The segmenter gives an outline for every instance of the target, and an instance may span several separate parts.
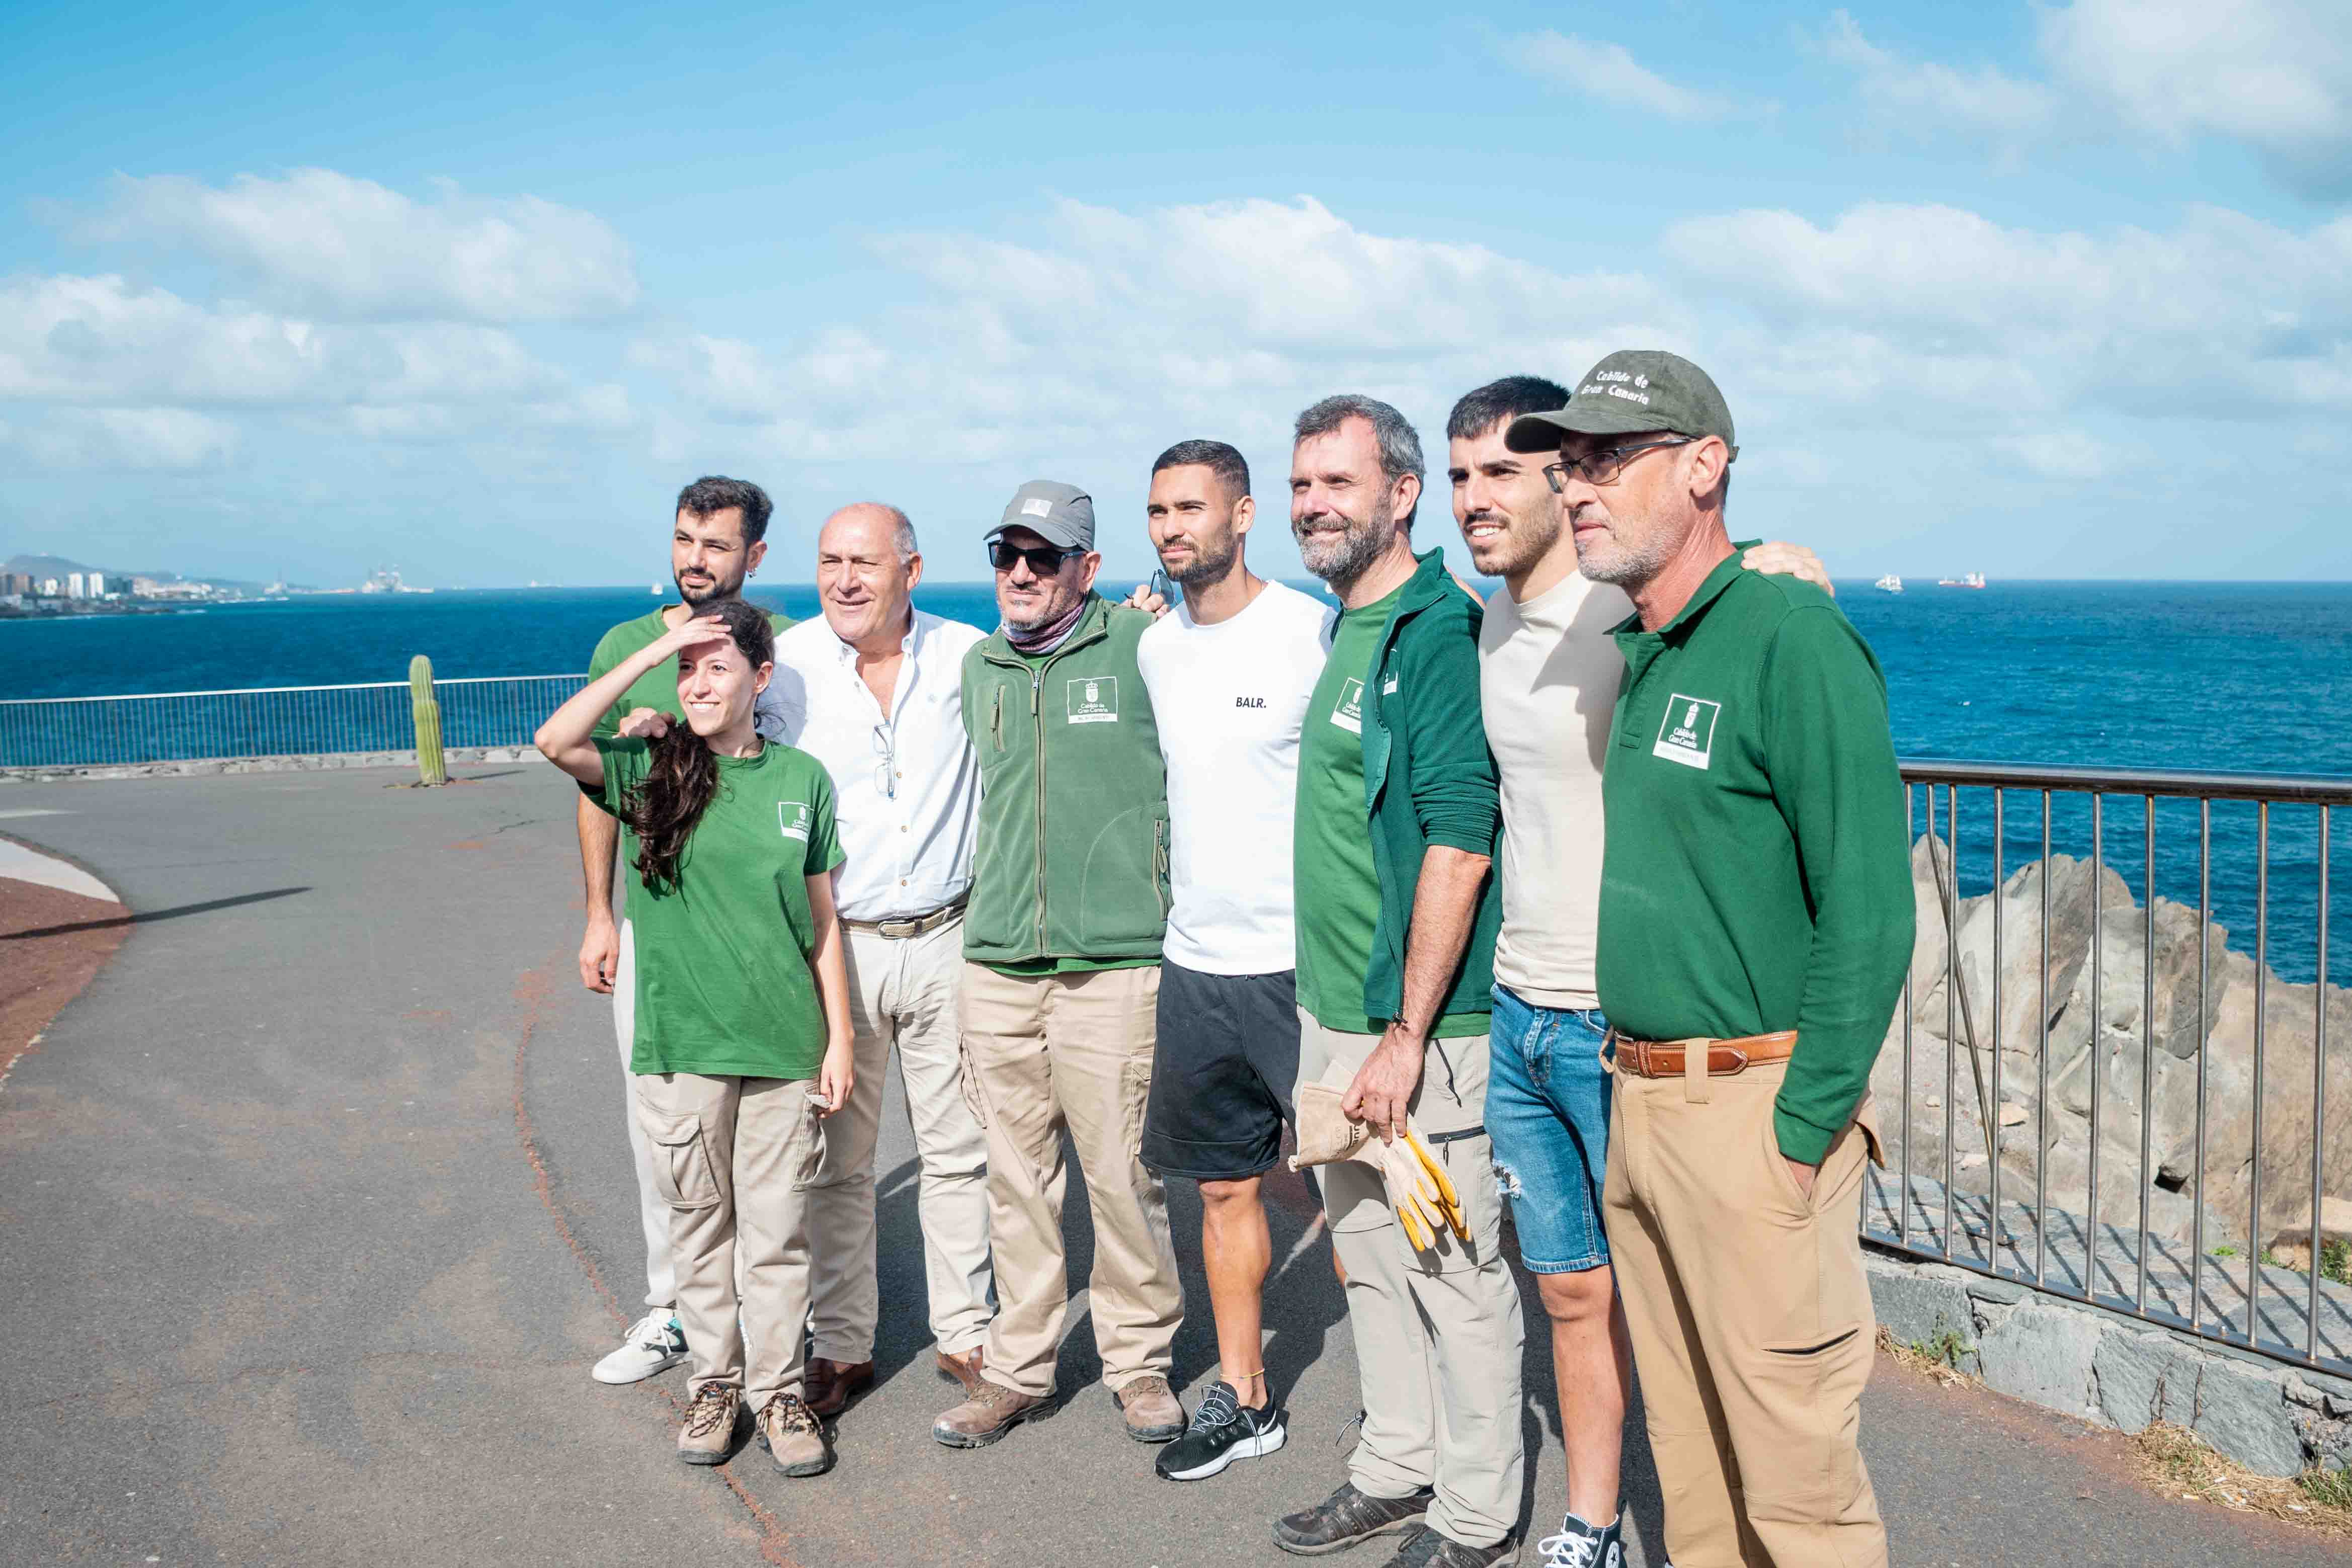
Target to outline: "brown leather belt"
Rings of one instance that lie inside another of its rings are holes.
[[[1677,1078],[1685,1075],[1688,1048],[1706,1047],[1707,1073],[1711,1076],[1735,1075],[1750,1066],[1789,1060],[1798,1039],[1795,1030],[1720,1040],[1699,1038],[1669,1041],[1643,1040],[1612,1029],[1608,1037],[1616,1071],[1651,1079]]]
[[[849,929],[880,935],[887,938],[903,939],[920,936],[937,928],[964,912],[967,904],[961,900],[921,915],[873,922],[844,918],[842,924]]]

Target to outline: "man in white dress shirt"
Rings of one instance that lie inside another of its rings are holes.
[[[785,740],[819,758],[836,788],[836,830],[847,857],[837,876],[836,902],[845,927],[857,1074],[849,1107],[827,1120],[823,1160],[808,1195],[812,1280],[811,1408],[831,1416],[872,1382],[877,1311],[875,1155],[887,1056],[896,1044],[919,1166],[918,1207],[924,1243],[930,1326],[941,1373],[972,1389],[993,1308],[984,1134],[964,1098],[960,1066],[960,1006],[964,907],[971,882],[980,774],[961,718],[961,664],[983,632],[911,606],[923,567],[911,522],[897,507],[865,502],[835,511],[819,532],[817,579],[824,615],[777,637],[773,690],[781,693]]]

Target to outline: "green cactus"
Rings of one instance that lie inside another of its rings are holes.
[[[446,785],[447,777],[443,749],[439,708],[434,695],[432,666],[428,657],[420,653],[412,659],[409,674],[421,787]]]

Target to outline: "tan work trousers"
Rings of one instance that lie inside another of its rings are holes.
[[[1519,1294],[1499,1246],[1501,1202],[1484,1118],[1489,1057],[1488,1036],[1429,1040],[1421,1084],[1409,1106],[1413,1123],[1443,1163],[1462,1203],[1470,1240],[1465,1247],[1445,1229],[1429,1252],[1414,1249],[1398,1222],[1378,1171],[1349,1160],[1316,1166],[1334,1248],[1347,1274],[1345,1294],[1357,1351],[1364,1425],[1349,1460],[1350,1479],[1368,1496],[1399,1499],[1427,1484],[1436,1491],[1426,1519],[1431,1529],[1465,1546],[1490,1546],[1507,1537],[1517,1521],[1523,1483],[1522,1367],[1524,1328]],[[1300,1082],[1349,1082],[1380,1038],[1326,1030],[1303,1008]]]
[[[1885,1568],[1889,1545],[1858,1443],[1860,1397],[1874,1364],[1875,1322],[1856,1229],[1868,1139],[1852,1124],[1833,1143],[1807,1197],[1777,1147],[1772,1111],[1786,1063],[1769,1063],[1734,1075],[1648,1079],[1616,1073],[1604,1197],[1605,1223],[1629,1328],[1665,1512],[1666,1547],[1678,1568]]]
[[[817,1177],[806,1195],[812,1246],[812,1354],[830,1361],[856,1364],[872,1358],[878,1317],[875,1158],[887,1069],[893,1047],[897,1048],[919,1167],[917,1204],[924,1250],[930,1332],[940,1350],[957,1354],[982,1343],[992,1316],[985,1136],[962,1092],[960,1050],[962,924],[960,916],[919,936],[899,938],[848,928],[845,950],[857,1077],[848,1106],[824,1122],[824,1151]]]
[[[1183,1306],[1163,1184],[1140,1163],[1139,1142],[1156,1040],[1159,966],[1016,977],[967,963],[962,997],[967,1076],[986,1130],[992,1237],[1000,1308],[987,1340],[983,1374],[1003,1386],[1038,1396],[1052,1394],[1069,1291],[1061,1214],[1067,1179],[1061,1136],[1066,1129],[1087,1183],[1095,1241],[1088,1301],[1106,1383],[1115,1390],[1146,1375],[1168,1375]]]
[[[809,1096],[815,1081],[677,1073],[636,1075],[632,1087],[638,1122],[653,1152],[656,1186],[669,1210],[671,1260],[677,1285],[677,1312],[687,1337],[695,1391],[714,1384],[740,1388],[754,1411],[777,1394],[802,1392],[811,1268],[804,1192],[817,1169],[823,1138]]]

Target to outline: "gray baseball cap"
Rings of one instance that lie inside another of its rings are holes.
[[[1022,485],[1006,507],[1000,522],[985,538],[991,543],[1011,528],[1023,528],[1062,548],[1091,551],[1094,547],[1095,521],[1090,496],[1072,485],[1048,480],[1034,480]]]
[[[1718,436],[1737,454],[1732,420],[1721,392],[1708,375],[1696,364],[1664,350],[1620,350],[1607,355],[1580,380],[1568,404],[1559,410],[1519,416],[1506,432],[1506,445],[1514,452],[1558,451],[1563,433],[1621,434],[1663,430],[1691,437]]]

